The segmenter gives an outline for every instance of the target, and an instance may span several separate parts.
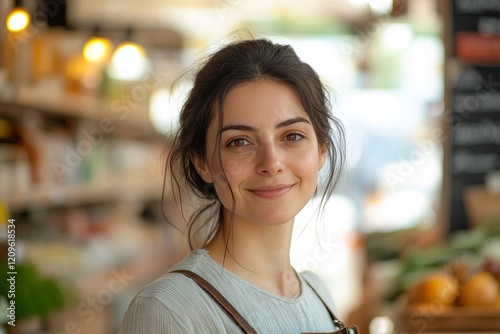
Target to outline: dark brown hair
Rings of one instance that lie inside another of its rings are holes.
[[[296,91],[303,107],[311,120],[319,145],[326,145],[328,154],[327,164],[328,174],[320,188],[322,192],[321,204],[322,208],[332,192],[338,180],[345,161],[345,147],[344,130],[340,121],[332,114],[328,92],[317,74],[310,65],[300,60],[291,46],[278,44],[266,39],[251,39],[231,43],[212,54],[202,65],[194,79],[194,84],[182,108],[180,116],[180,127],[174,139],[168,157],[168,165],[166,171],[170,176],[175,198],[182,208],[185,197],[198,199],[197,207],[188,219],[189,227],[188,237],[191,249],[206,246],[216,233],[223,219],[223,210],[212,185],[203,181],[196,169],[191,158],[194,154],[202,159],[206,158],[206,133],[215,111],[219,113],[219,128],[222,123],[222,112],[225,98],[229,91],[240,84],[262,79],[266,79],[287,85]]]

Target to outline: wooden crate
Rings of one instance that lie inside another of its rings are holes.
[[[471,227],[472,228],[476,227],[483,223],[496,221],[500,221],[500,193],[494,193],[490,192],[483,186],[469,186],[464,191],[464,202],[467,214]]]
[[[399,312],[398,327],[401,332],[405,331],[409,334],[424,333],[500,333],[500,307],[447,307],[437,304],[430,304],[429,306],[423,307],[405,307]]]

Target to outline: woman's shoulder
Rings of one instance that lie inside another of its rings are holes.
[[[193,251],[173,268],[151,283],[139,290],[131,302],[124,317],[121,334],[144,332],[151,333],[168,333],[193,332],[201,326],[199,317],[189,316],[195,314],[203,314],[214,318],[212,302],[195,282],[181,274],[172,272],[173,270],[184,269],[199,272],[205,260],[203,253]]]
[[[173,301],[181,299],[188,299],[192,298],[193,290],[199,288],[195,282],[181,274],[173,272],[177,270],[188,270],[197,273],[206,260],[202,251],[200,250],[194,250],[167,272],[155,280],[138,291],[136,298],[153,298],[162,303],[167,303],[171,306]]]
[[[315,273],[311,271],[304,271],[299,273],[299,277],[300,276],[316,289],[317,288],[322,290],[326,288],[326,286],[322,279]]]
[[[310,271],[305,271],[298,274],[302,278],[303,282],[306,282],[322,300],[332,311],[335,311],[335,304],[328,286],[322,278],[315,273]]]

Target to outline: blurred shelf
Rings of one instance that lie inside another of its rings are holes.
[[[446,307],[438,303],[430,303],[427,308],[408,308],[401,311],[400,327],[409,333],[459,333],[500,333],[500,307]]]
[[[41,112],[46,116],[59,118],[86,120],[95,123],[97,127],[102,122],[107,122],[106,127],[111,127],[114,129],[104,133],[107,135],[124,135],[128,137],[135,137],[143,139],[153,139],[157,140],[165,137],[158,133],[150,121],[147,108],[133,101],[125,101],[117,99],[109,101],[92,96],[55,93],[50,91],[28,86],[20,87],[5,87],[0,95],[0,114],[4,113],[16,115],[25,110],[37,110]]]
[[[78,130],[92,128],[100,130],[103,136],[114,138],[127,143],[145,141],[143,147],[152,147],[165,141],[166,137],[156,131],[149,118],[147,107],[137,102],[127,102],[119,99],[113,100],[105,100],[94,96],[59,93],[31,86],[4,86],[0,92],[0,113],[15,120],[19,120],[23,114],[32,111],[38,111],[42,120],[48,127],[42,127],[42,131],[50,132],[52,128],[50,124],[59,124],[63,129],[68,129],[71,136],[79,136]],[[103,177],[68,185],[61,183],[47,181],[30,186],[24,186],[18,190],[8,192],[2,191],[1,197],[11,212],[20,212],[113,203],[145,201],[161,199],[163,178],[146,174],[118,174],[110,168],[107,172],[108,177]]]
[[[63,186],[50,185],[34,187],[28,191],[23,191],[10,194],[4,199],[7,206],[11,212],[18,212],[40,210],[62,207],[72,207],[106,203],[131,202],[137,202],[155,200],[161,199],[163,185],[161,180],[145,179],[141,180],[127,181],[116,179],[98,183]],[[167,192],[164,197],[169,198],[170,196]]]

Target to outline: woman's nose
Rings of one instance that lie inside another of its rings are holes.
[[[258,156],[257,171],[258,173],[263,174],[274,175],[282,170],[283,170],[283,161],[280,150],[275,145],[271,144],[265,144],[259,148]]]

